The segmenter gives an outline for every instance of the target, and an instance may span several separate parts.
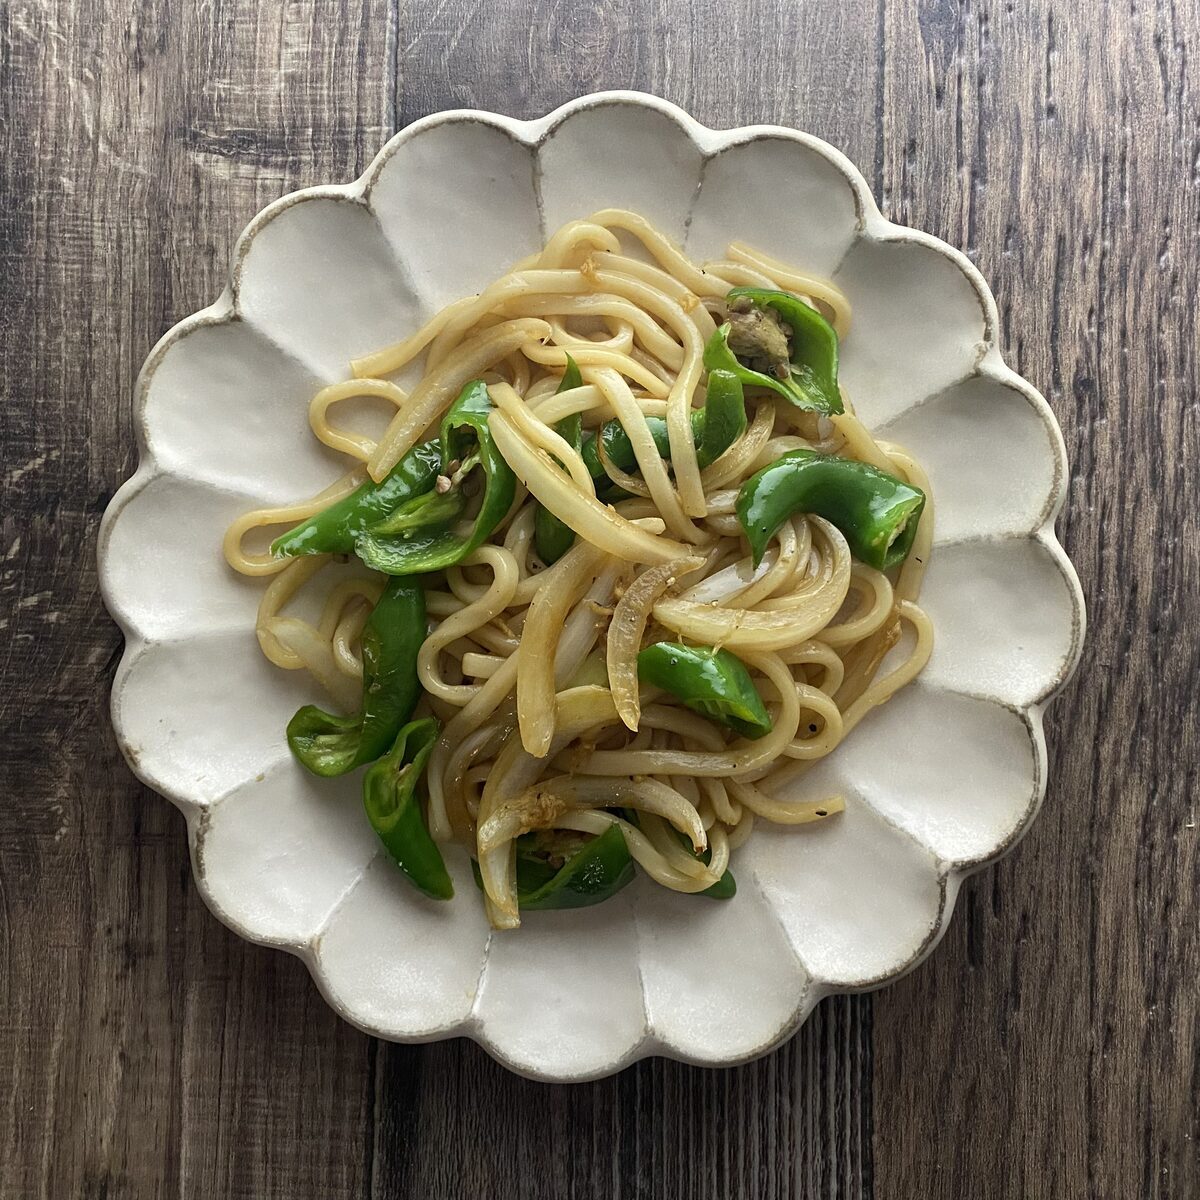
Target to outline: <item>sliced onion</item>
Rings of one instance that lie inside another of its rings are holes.
[[[636,661],[644,632],[655,603],[679,578],[702,567],[705,559],[695,556],[689,556],[650,567],[641,573],[625,592],[615,609],[608,633],[606,654],[609,682],[618,714],[629,729],[637,731],[640,717],[640,700]]]
[[[550,751],[551,755],[588,730],[615,721],[616,713],[611,694],[606,688],[580,687],[561,692],[556,698],[555,734]],[[507,743],[496,759],[493,771],[484,789],[478,814],[481,827],[501,803],[501,797],[518,793],[536,782],[548,761],[528,754],[519,738]],[[514,928],[520,924],[516,893],[515,867],[510,844],[479,855],[479,869],[485,892],[490,903],[489,916],[496,928]],[[501,676],[499,672],[484,688]]]
[[[697,853],[707,848],[708,838],[696,808],[676,790],[658,780],[644,777],[619,779],[564,774],[526,789],[514,798],[498,805],[478,829],[477,844],[480,855],[494,851],[502,844],[532,830],[554,828],[559,817],[569,810],[615,807],[628,807],[660,817],[688,837]]]
[[[725,488],[707,493],[708,517],[734,514],[739,488]]]
[[[832,584],[808,597],[804,605],[786,610],[764,612],[700,605],[681,600],[661,600],[654,606],[654,616],[660,623],[680,634],[700,643],[738,650],[781,650],[811,637],[825,626],[841,606],[844,595]]]
[[[602,552],[585,542],[577,542],[563,557],[564,566],[552,583],[538,589],[529,607],[518,652],[517,697],[521,739],[527,752],[536,757],[544,757],[553,738],[555,721],[555,673],[556,653],[567,615],[586,589],[591,586],[603,557]]]
[[[555,656],[555,686],[559,689],[566,688],[589,656],[610,617],[609,610],[618,581],[627,574],[630,568],[626,563],[610,560],[609,565],[600,573],[595,582],[568,618],[562,630]],[[607,686],[607,680],[600,686]]]
[[[372,612],[372,607],[370,603],[360,599],[351,606],[335,627],[331,640],[331,647],[336,664],[341,673],[360,681],[363,677],[363,664],[361,656],[361,649],[357,650],[364,627]]]
[[[699,875],[686,874],[674,868],[638,828],[614,814],[603,810],[579,810],[565,813],[559,819],[559,827],[600,835],[613,825],[620,828],[631,856],[654,881],[672,890],[693,894],[704,891],[718,881],[706,871]]]
[[[610,563],[580,598],[579,593],[602,556],[585,544],[574,547],[562,561],[573,555],[579,556],[569,575],[557,577],[554,585],[540,590],[529,609],[518,654],[517,701],[522,741],[527,751],[537,757],[544,757],[555,732],[555,690],[566,685],[591,653],[608,615],[606,605],[610,602],[618,579],[625,573],[628,565],[622,562]],[[591,567],[579,568],[578,561],[591,561]],[[573,603],[574,610],[564,616]]]
[[[754,567],[751,557],[747,555],[682,592],[679,599],[704,605],[723,604],[737,596],[748,587],[761,580],[774,568],[779,556],[779,547],[773,544],[767,548],[758,566]]]
[[[811,536],[808,521],[802,518],[785,522],[778,531],[778,553],[774,566],[762,576],[753,582],[729,601],[730,606],[745,609],[753,607],[766,600],[789,583],[801,563],[808,565],[811,551]]]
[[[669,628],[700,643],[744,650],[782,650],[807,640],[827,625],[839,611],[847,595],[851,574],[851,558],[845,539],[837,529],[820,517],[808,517],[825,539],[829,554],[823,557],[818,577],[807,581],[790,597],[796,601],[786,608],[770,611],[731,609],[712,603],[704,604],[682,598],[660,600],[654,607],[654,618]]]

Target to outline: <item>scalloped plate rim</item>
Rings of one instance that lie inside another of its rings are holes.
[[[114,677],[110,706],[116,739],[134,776],[168,800],[185,816],[194,879],[207,907],[226,927],[252,943],[285,951],[303,960],[320,993],[340,1018],[367,1034],[400,1043],[419,1044],[461,1036],[474,1041],[503,1066],[527,1078],[547,1082],[579,1082],[606,1077],[642,1059],[659,1056],[706,1067],[735,1066],[770,1052],[794,1033],[824,996],[876,990],[914,970],[929,956],[946,933],[963,880],[1007,855],[1028,831],[1046,796],[1048,760],[1043,728],[1044,709],[1065,686],[1079,665],[1086,628],[1086,610],[1080,579],[1053,529],[1066,499],[1067,461],[1065,442],[1056,418],[1040,391],[1005,363],[996,341],[999,324],[995,300],[983,276],[966,255],[933,235],[891,222],[882,215],[861,172],[840,150],[813,135],[778,125],[758,124],[717,131],[701,124],[676,105],[646,93],[618,89],[578,97],[540,118],[526,121],[482,110],[452,109],[422,117],[390,137],[361,175],[349,183],[318,185],[286,193],[259,211],[247,224],[234,244],[227,286],[211,304],[177,322],[154,345],[142,365],[133,389],[134,431],[140,459],[134,473],[116,490],[102,517],[96,544],[102,599],[126,642]],[[983,314],[984,336],[974,369],[959,382],[981,377],[1022,392],[1050,436],[1055,472],[1040,526],[1021,536],[1041,544],[1066,584],[1073,610],[1072,642],[1056,675],[1041,694],[1024,708],[984,696],[1021,716],[1030,733],[1036,779],[1030,801],[1008,836],[987,852],[970,860],[936,861],[939,902],[934,921],[916,949],[901,965],[871,978],[843,983],[810,976],[789,1019],[759,1046],[730,1055],[685,1053],[649,1030],[607,1064],[576,1074],[538,1068],[510,1058],[484,1031],[475,1013],[445,1028],[406,1034],[384,1031],[359,1018],[335,996],[319,963],[319,945],[325,929],[302,941],[263,936],[244,924],[211,894],[201,862],[206,819],[212,807],[150,777],[122,729],[119,708],[124,679],[146,649],[173,639],[143,638],[128,615],[109,571],[111,532],[124,509],[149,483],[164,475],[146,441],[143,413],[150,382],[166,351],[196,328],[240,322],[239,291],[242,264],[256,234],[281,212],[308,199],[329,198],[371,207],[371,188],[382,169],[403,143],[441,125],[468,122],[495,127],[535,152],[569,116],[606,105],[637,105],[663,113],[681,127],[701,153],[702,167],[725,150],[768,137],[798,142],[822,156],[844,176],[854,196],[858,236],[877,242],[906,242],[925,246],[953,263],[970,284]]]

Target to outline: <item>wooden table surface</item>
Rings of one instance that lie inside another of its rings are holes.
[[[533,1200],[573,1199],[1199,1197],[1197,1085],[1200,860],[1196,798],[1200,710],[1200,417],[1196,312],[1200,222],[1199,15],[1194,4],[863,0],[504,0],[0,0],[0,225],[3,689],[0,693],[0,1198],[397,1197]],[[968,882],[943,947],[917,972],[878,995],[826,1000],[792,1042],[749,1066],[716,1072],[651,1060],[600,1083],[554,1088],[513,1078],[468,1042],[402,1048],[365,1038],[332,1016],[297,959],[243,943],[208,914],[191,883],[183,820],[125,769],[108,722],[107,695],[122,643],[98,596],[93,550],[100,513],[136,461],[129,392],[140,362],[160,333],[219,293],[236,232],[263,204],[295,187],[356,177],[394,129],[445,106],[478,106],[530,118],[581,92],[631,86],[667,96],[710,125],[783,122],[828,138],[862,167],[886,214],[962,246],[994,285],[1008,360],[1042,388],[1062,424],[1074,473],[1060,530],[1087,592],[1092,626],[1078,676],[1049,712],[1050,796],[1031,834],[1010,858]]]

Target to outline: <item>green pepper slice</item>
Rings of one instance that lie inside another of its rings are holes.
[[[428,759],[438,738],[439,724],[434,718],[427,718],[406,725],[399,730],[391,750],[368,769],[363,778],[363,800],[368,819],[390,856],[418,889],[432,898],[446,900],[453,898],[454,890],[441,853],[426,826],[417,792]]]
[[[584,907],[602,902],[630,883],[634,875],[633,861],[620,828],[614,825],[574,849],[559,868],[555,869],[543,856],[547,840],[536,833],[525,835],[517,840],[516,872],[519,908],[527,910],[561,909]]]
[[[705,346],[704,363],[709,370],[727,370],[733,372],[743,384],[772,390],[800,408],[827,414],[841,414],[844,410],[837,382],[838,364],[838,339],[833,327],[819,312],[790,293],[769,289],[739,287],[730,290],[725,299],[732,305],[743,304],[750,310],[772,310],[791,330],[790,361],[780,364],[780,375],[755,370],[741,362],[730,343],[739,314],[718,328]]]
[[[408,580],[391,580],[367,622],[362,632],[363,680],[362,707],[358,713],[347,716],[334,715],[310,704],[299,709],[287,725],[287,741],[294,756],[313,774],[323,777],[338,776],[377,758],[393,744],[399,730],[410,718],[421,690],[417,674],[417,655],[426,633],[425,595],[419,583]]]
[[[515,842],[518,903],[521,910],[543,910],[587,907],[608,899],[630,883],[635,875],[633,862],[620,827],[613,825],[598,836],[555,830],[536,831],[519,837]],[[473,859],[472,866],[477,886],[483,887],[478,867]]]
[[[489,536],[511,508],[515,495],[515,476],[492,440],[488,420],[493,408],[485,383],[481,380],[469,381],[445,416],[441,428],[442,473],[448,471],[457,462],[452,489],[478,467],[483,470],[485,485],[481,506],[468,532],[459,532],[448,522],[433,521],[406,527],[414,501],[358,535],[354,551],[367,566],[387,574],[397,576],[426,573],[457,564],[470,555]]]
[[[771,718],[744,665],[735,655],[723,649],[670,642],[660,642],[648,646],[639,653],[637,662],[639,679],[669,692],[691,709],[712,720],[727,725],[746,738],[756,739],[770,732],[772,725]]]
[[[271,552],[280,558],[325,553],[349,554],[354,552],[356,540],[369,526],[383,519],[403,503],[431,490],[441,467],[442,451],[437,442],[431,441],[413,447],[380,483],[367,481],[349,495],[295,526],[271,543]]]
[[[912,546],[926,498],[923,491],[866,463],[799,448],[784,455],[745,481],[738,494],[735,511],[750,545],[757,566],[771,538],[783,522],[796,513],[810,513],[826,518],[843,533],[856,559],[883,572],[903,562]]]
[[[712,464],[746,432],[747,422],[743,384],[734,372],[714,368],[708,374],[705,404],[698,412],[700,429],[695,430],[698,466],[702,469]]]
[[[748,426],[741,380],[732,371],[714,370],[709,373],[704,407],[691,411],[691,425],[698,463],[701,469],[710,465],[743,435]],[[626,472],[635,471],[638,465],[630,439],[620,421],[613,419],[604,423],[599,430],[605,456],[613,465]],[[657,417],[647,417],[646,422],[660,456],[669,462],[671,453],[667,421]],[[605,475],[595,435],[589,435],[582,447],[582,459],[595,480],[603,480]]]
[[[620,422],[614,418],[604,423],[596,434],[589,435],[583,444],[582,453],[583,461],[596,481],[607,479],[601,458],[598,440],[602,442],[605,455],[610,462],[622,471],[630,472],[638,470],[638,466],[632,443]],[[667,424],[663,418],[647,417],[646,422],[660,456],[666,460],[671,457]],[[698,423],[702,420],[699,410],[694,410],[692,416],[693,439],[695,439]]]
[[[571,546],[575,539],[574,531],[547,509],[539,504],[535,510],[534,539],[536,553],[545,565],[550,565],[558,560]],[[582,414],[576,413],[557,422],[556,431],[578,452],[582,447]],[[556,390],[557,394],[583,386],[582,376],[576,361],[568,354],[566,358],[566,368],[562,379]]]

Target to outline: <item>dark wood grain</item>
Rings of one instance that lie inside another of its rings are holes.
[[[1040,382],[1063,427],[1074,476],[1060,528],[1088,595],[1092,628],[1077,680],[1051,710],[1047,733],[1053,756],[1046,808],[1021,849],[971,887],[943,948],[925,968],[876,1001],[875,1129],[877,1177],[890,1180],[889,1194],[913,1196],[938,1177],[989,1185],[994,1195],[1200,1196],[1197,1088],[1200,864],[1196,787],[1200,752],[1200,547],[1195,319],[1200,221],[1196,113],[1187,60],[1197,50],[1200,21],[1184,25],[1166,5],[1107,6],[1096,20],[1079,20],[1065,7],[1035,4],[887,18],[888,44],[921,46],[943,85],[921,96],[892,76],[884,110],[908,106],[919,125],[914,142],[890,136],[883,168],[895,216],[955,240],[973,255],[1002,299],[1004,341],[1019,371]],[[913,1138],[912,1128],[934,1129],[946,1112],[992,1114],[993,1137]]]
[[[510,0],[296,0],[285,5],[249,0],[0,0],[0,626],[4,682],[0,695],[0,1198],[131,1197],[727,1198],[1192,1197],[1200,1194],[1197,1005],[1200,941],[1196,796],[1200,710],[1199,364],[1195,321],[1200,230],[1200,145],[1194,84],[1200,16],[1188,5],[855,0],[834,6],[783,0]],[[107,695],[121,640],[100,606],[92,557],[99,514],[135,458],[128,397],[137,366],[159,333],[219,292],[235,233],[262,204],[294,186],[353,178],[393,129],[438,108],[470,104],[531,117],[580,92],[622,85],[661,93],[713,125],[780,120],[829,138],[863,167],[889,215],[962,245],[995,285],[1009,359],[1043,387],[1063,426],[1075,474],[1061,530],[1089,595],[1092,625],[1081,673],[1050,713],[1052,770],[1047,810],[1014,856],[968,883],[945,943],[927,965],[880,995],[827,1001],[794,1040],[761,1062],[719,1073],[652,1061],[598,1084],[556,1089],[512,1078],[469,1043],[392,1047],[351,1032],[324,1007],[298,961],[242,943],[208,915],[192,887],[182,820],[126,772],[107,724]]]

